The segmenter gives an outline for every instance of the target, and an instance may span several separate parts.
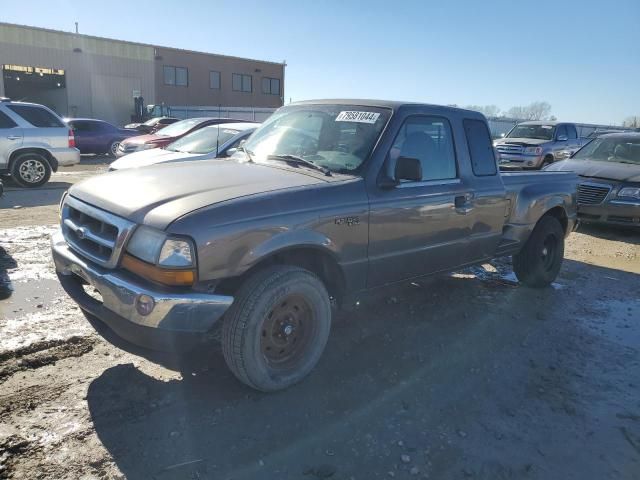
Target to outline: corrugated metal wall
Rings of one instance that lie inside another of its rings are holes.
[[[120,125],[128,122],[133,111],[133,90],[139,90],[145,99],[155,99],[154,66],[154,56],[153,47],[46,30],[9,25],[0,23],[0,65],[7,64],[65,69],[68,112],[58,112],[68,116],[100,118]]]

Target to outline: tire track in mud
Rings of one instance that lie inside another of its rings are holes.
[[[19,349],[0,353],[0,383],[17,372],[27,370],[32,370],[53,364],[62,359],[72,357],[79,357],[91,351],[98,340],[96,336],[83,337],[76,336],[62,340],[53,340],[34,343]],[[2,398],[0,396],[0,412],[3,411]]]

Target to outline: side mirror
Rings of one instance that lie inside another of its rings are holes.
[[[230,148],[225,151],[222,155],[219,156],[223,157],[230,157],[234,155],[238,150],[238,149],[234,147],[235,148]]]
[[[422,181],[422,169],[420,160],[416,158],[406,157],[399,157],[396,164],[395,171],[395,180],[398,181],[404,180],[413,181]]]
[[[566,141],[568,140],[568,136],[566,135],[559,135],[557,138],[558,141]]]

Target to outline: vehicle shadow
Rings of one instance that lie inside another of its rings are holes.
[[[359,464],[359,473],[377,468],[364,466],[353,454],[360,445],[351,443],[356,431],[363,435],[398,417],[386,439],[374,437],[373,444],[410,438],[414,422],[431,431],[442,421],[439,414],[453,403],[459,416],[474,416],[475,402],[469,402],[470,395],[476,395],[484,377],[470,373],[480,365],[492,365],[499,351],[514,348],[525,372],[521,382],[527,384],[528,357],[521,354],[523,344],[552,319],[563,324],[574,285],[584,289],[585,279],[614,272],[624,286],[637,282],[637,275],[567,260],[556,286],[540,290],[527,289],[505,277],[508,261],[479,276],[468,270],[458,274],[440,276],[385,290],[356,309],[341,312],[334,322],[332,336],[319,365],[305,381],[285,391],[265,394],[244,387],[228,370],[217,346],[200,352],[200,356],[183,365],[181,380],[166,380],[149,375],[131,363],[110,367],[91,383],[86,397],[96,434],[126,478],[320,478],[340,461],[344,465]],[[490,386],[487,395],[494,396],[496,405],[511,399],[515,392]],[[617,293],[623,297],[630,293],[622,289]]]
[[[48,182],[45,186],[37,188],[23,188],[18,186],[13,183],[5,184],[5,194],[0,200],[0,209],[7,208],[24,208],[54,205],[58,205],[63,194],[73,184],[66,182]]]
[[[603,239],[623,242],[640,245],[640,228],[636,227],[628,227],[628,228],[604,225],[581,223],[577,232]]]
[[[17,263],[13,257],[0,245],[0,300],[8,298],[13,294],[13,288],[8,273],[8,269],[13,269],[18,267]]]

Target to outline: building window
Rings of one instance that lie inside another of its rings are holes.
[[[164,77],[164,85],[188,86],[188,72],[187,68],[179,67],[165,66],[163,67]]]
[[[216,71],[210,71],[210,89],[220,89],[221,87],[221,76],[220,72]]]
[[[252,75],[236,74],[235,72],[232,76],[232,87],[233,91],[238,91],[252,93]]]
[[[263,77],[262,82],[262,93],[265,94],[276,95],[280,95],[280,80],[276,78]]]

